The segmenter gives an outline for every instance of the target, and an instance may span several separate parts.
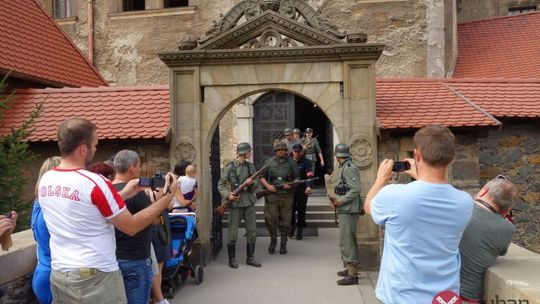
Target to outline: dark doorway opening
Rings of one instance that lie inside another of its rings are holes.
[[[333,171],[333,127],[331,123],[324,113],[314,104],[306,99],[290,93],[282,92],[269,92],[259,97],[254,104],[253,138],[254,150],[254,161],[257,168],[262,167],[268,158],[274,155],[272,145],[272,141],[275,136],[282,136],[283,130],[287,127],[300,129],[303,137],[306,128],[312,128],[314,131],[314,136],[319,135],[317,139],[322,150],[325,166],[321,168],[320,163],[320,159],[318,157],[315,171],[319,179],[316,184],[318,186],[324,184],[324,174]]]

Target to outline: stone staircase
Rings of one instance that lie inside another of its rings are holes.
[[[336,228],[334,209],[330,207],[324,188],[320,189],[315,189],[313,194],[309,197],[306,212],[306,221],[307,227],[330,228]],[[265,227],[264,218],[264,199],[262,198],[257,201],[255,206],[256,212],[257,227]],[[228,219],[229,213],[225,212],[222,223],[224,228],[228,228]],[[243,227],[243,222],[240,226]]]

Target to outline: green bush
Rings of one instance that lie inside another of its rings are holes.
[[[5,134],[0,134],[0,211],[4,213],[11,210],[17,211],[19,215],[17,226],[17,231],[28,229],[32,206],[31,202],[23,201],[23,190],[29,179],[25,174],[31,163],[35,160],[35,156],[29,149],[29,145],[28,140],[32,133],[35,120],[40,114],[42,109],[42,104],[37,104],[33,110],[21,126],[12,127],[9,133]],[[14,92],[6,95],[6,87],[7,75],[0,83],[0,125],[4,125],[5,113],[11,106],[15,98]]]

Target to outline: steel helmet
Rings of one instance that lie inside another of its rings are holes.
[[[274,146],[274,151],[281,150],[288,150],[288,148],[287,144],[281,141],[277,143]]]
[[[291,128],[285,128],[284,131],[284,135],[289,135],[293,133],[293,129]]]
[[[238,155],[242,155],[248,153],[252,148],[250,144],[246,142],[242,142],[244,143],[239,143],[237,146],[237,153]]]
[[[311,128],[306,128],[305,132],[308,133],[313,133],[313,129]]]
[[[293,133],[301,133],[301,130],[299,128],[295,128],[293,131]]]
[[[335,145],[335,156],[338,157],[350,157],[350,149],[348,145],[343,143],[342,143]]]

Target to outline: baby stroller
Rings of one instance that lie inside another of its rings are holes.
[[[193,277],[197,285],[202,283],[203,279],[203,269],[201,265],[193,265],[191,262],[191,251],[193,243],[198,237],[196,226],[196,218],[195,213],[191,212],[185,213],[169,213],[169,217],[171,234],[171,243],[172,257],[164,263],[162,275],[162,289],[168,298],[173,298],[175,292],[183,286],[188,277]]]

